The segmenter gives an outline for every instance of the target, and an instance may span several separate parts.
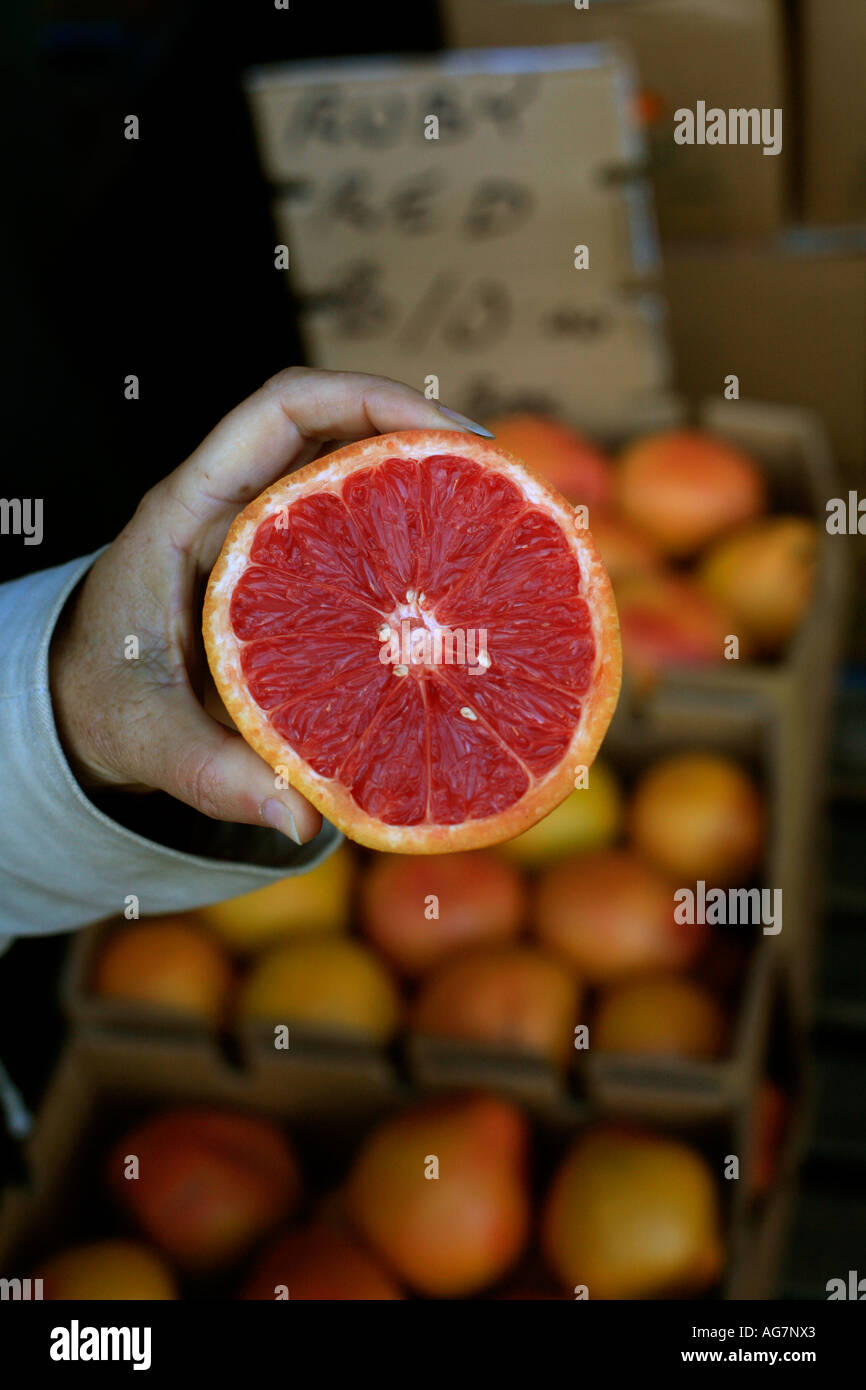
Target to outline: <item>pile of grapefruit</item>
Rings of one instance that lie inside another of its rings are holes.
[[[604,758],[592,765],[586,787],[574,791],[550,816],[498,849],[432,856],[362,853],[347,845],[314,872],[182,917],[117,924],[102,935],[89,986],[98,996],[152,1010],[153,1027],[182,1015],[211,1030],[254,1024],[272,1040],[274,1026],[285,1025],[295,1041],[301,1036],[383,1047],[400,1034],[451,1039],[476,1052],[479,1048],[532,1057],[562,1071],[575,1059],[575,1028],[588,1025],[590,1049],[710,1058],[726,1054],[730,1012],[746,953],[723,932],[675,921],[675,891],[703,879],[708,887],[749,886],[761,869],[765,806],[753,773],[726,755],[701,750],[659,758],[639,771],[628,787]]]
[[[535,415],[517,415],[490,421],[498,445],[514,452],[554,484],[570,502],[587,506],[589,528],[612,581],[619,611],[625,667],[641,683],[649,683],[664,667],[723,662],[731,635],[737,638],[740,659],[771,660],[779,658],[804,617],[814,587],[817,529],[808,517],[772,511],[764,473],[754,458],[722,439],[694,429],[668,430],[633,440],[614,458],[563,423]]]
[[[35,1270],[47,1299],[172,1299],[188,1295],[265,1300],[397,1300],[407,1298],[614,1298],[689,1297],[717,1286],[725,1262],[720,1192],[721,1156],[672,1137],[636,1129],[592,1126],[555,1143],[533,1130],[521,1109],[489,1094],[473,1093],[409,1106],[372,1126],[343,1155],[333,1186],[323,1188],[303,1141],[270,1119],[234,1111],[202,1107],[157,1112],[124,1131],[103,1158],[104,1185],[114,1211],[113,1230],[85,1244],[53,1251]]]

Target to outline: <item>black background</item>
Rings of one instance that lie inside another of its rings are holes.
[[[116,534],[147,487],[181,462],[219,417],[281,367],[303,359],[284,274],[274,269],[274,234],[240,77],[251,64],[386,51],[430,51],[440,45],[433,0],[398,8],[292,0],[289,11],[276,10],[272,0],[52,0],[37,14],[20,0],[6,0],[3,75],[7,205],[0,262],[4,284],[3,496],[44,497],[44,542],[26,548],[21,537],[5,537],[0,548],[0,580],[85,554]],[[140,400],[124,399],[124,378],[130,373],[140,377]],[[124,139],[124,116],[139,116],[140,140]]]

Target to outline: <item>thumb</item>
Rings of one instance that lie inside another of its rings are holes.
[[[323,824],[321,815],[295,788],[279,786],[276,774],[239,735],[207,716],[188,691],[179,709],[159,716],[160,739],[154,743],[160,754],[159,766],[152,769],[150,782],[211,818],[232,822],[271,827],[301,845],[314,838]]]

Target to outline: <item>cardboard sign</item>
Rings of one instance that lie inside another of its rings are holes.
[[[266,172],[275,185],[277,240],[285,245],[309,361],[318,366],[380,373],[401,379],[478,419],[515,407],[547,410],[601,424],[635,399],[655,394],[666,379],[666,358],[660,343],[657,306],[638,282],[656,269],[656,249],[646,197],[628,176],[639,154],[629,116],[628,68],[610,49],[584,47],[456,54],[439,59],[314,64],[254,73],[248,88]]]

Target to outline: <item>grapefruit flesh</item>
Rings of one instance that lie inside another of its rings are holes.
[[[288,476],[263,493],[235,520],[210,579],[204,613],[205,644],[217,689],[239,730],[258,753],[351,837],[374,848],[430,854],[505,841],[539,820],[571,791],[577,767],[591,764],[613,713],[620,684],[619,634],[611,586],[594,544],[563,499],[510,455],[473,436],[447,431],[405,431],[352,444]]]

